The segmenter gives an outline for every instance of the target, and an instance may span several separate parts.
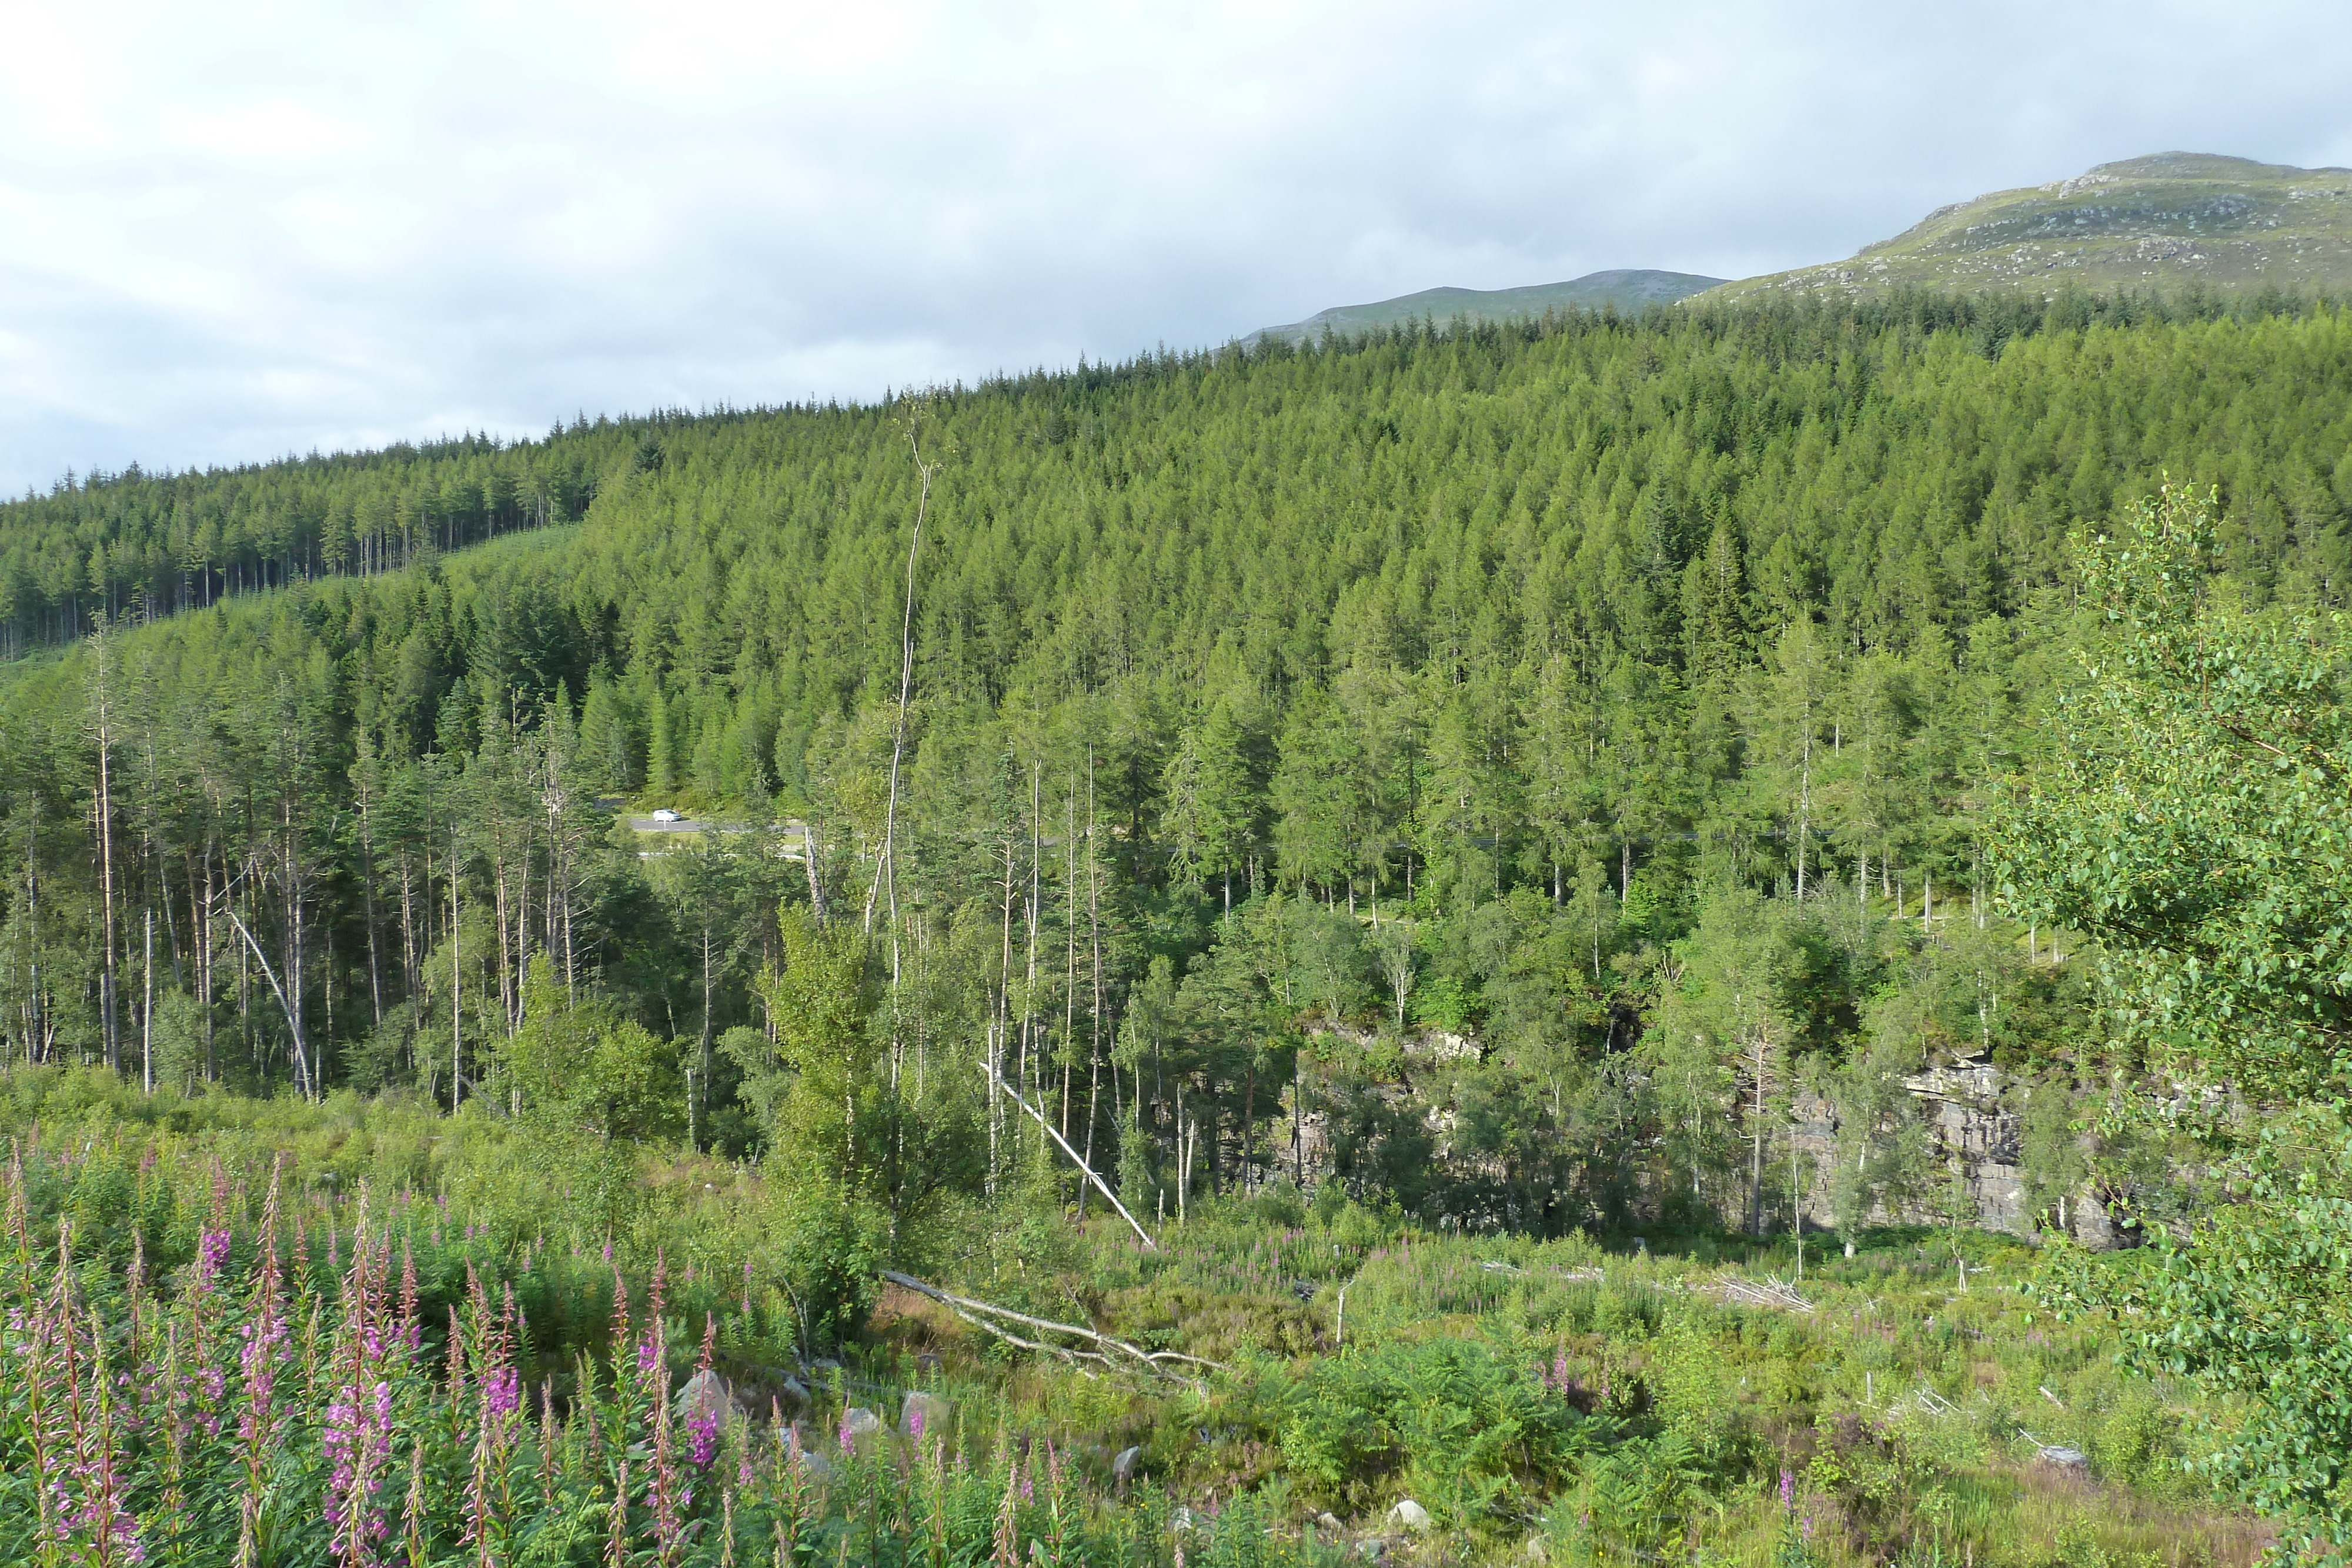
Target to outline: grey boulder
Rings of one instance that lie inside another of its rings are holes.
[[[926,1436],[943,1437],[951,1413],[950,1403],[936,1395],[919,1391],[909,1391],[904,1397],[899,1427],[908,1437]]]
[[[682,1387],[674,1403],[675,1416],[682,1423],[708,1422],[713,1425],[723,1425],[738,1409],[731,1392],[724,1380],[713,1369],[704,1368],[696,1372]]]

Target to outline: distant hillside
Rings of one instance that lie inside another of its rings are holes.
[[[1383,301],[1328,308],[1298,323],[1265,329],[1251,338],[1282,338],[1297,342],[1319,336],[1327,329],[1343,336],[1425,318],[1444,325],[1458,318],[1474,321],[1538,318],[1549,310],[1613,308],[1629,313],[1675,301],[1714,287],[1724,280],[1696,275],[1648,269],[1622,269],[1597,272],[1566,282],[1488,291],[1441,287]]]
[[[2303,293],[2352,292],[2352,169],[2300,169],[2218,155],[2169,152],[2100,165],[2076,177],[2035,187],[1995,193],[1938,209],[1901,235],[1866,246],[1853,259],[1733,282],[1712,291],[1709,298],[1733,298],[1777,292],[1872,293],[1900,286],[1954,287],[2016,287],[2049,292],[2061,287],[2168,288],[2196,284],[2222,292],[2275,287]]]

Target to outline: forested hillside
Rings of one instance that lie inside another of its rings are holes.
[[[66,565],[19,598],[0,695],[0,1558],[57,1563],[937,1563],[1336,1568],[1344,1563],[2104,1568],[2347,1563],[2349,978],[2344,601],[2352,496],[2352,324],[2337,312],[1914,298],[1235,348],[847,407],[581,423],[546,439],[75,484],[6,509],[0,552]]]
[[[544,960],[612,1079],[546,1077],[588,1124],[673,1132],[725,1153],[786,1138],[824,1080],[849,1148],[889,1146],[867,1196],[890,1213],[996,1180],[1035,1129],[981,1069],[999,1073],[1143,1209],[1321,1167],[1431,1218],[1550,1231],[1666,1209],[1769,1227],[1800,1200],[1779,1136],[1801,1090],[1843,1105],[1859,1150],[1835,1200],[1847,1218],[1939,1202],[1892,1082],[1942,1052],[2067,1079],[2099,1071],[2073,936],[2014,926],[1992,909],[1982,813],[2067,673],[2068,532],[2174,478],[2221,486],[2226,580],[2248,602],[2340,603],[2352,490],[2352,325],[2340,315],[1915,298],[1872,306],[1664,314],[1155,359],[858,407],[578,426],[539,444],[304,462],[226,475],[112,478],[6,507],[0,548],[64,574],[17,605],[20,637],[146,606],[177,612],[20,662],[1,695],[8,819],[0,1031],[11,1061],[103,1061],[164,1083],[385,1088],[520,1105],[530,1071],[531,967]],[[708,831],[638,835],[615,818],[618,800],[705,817]],[[912,531],[911,693],[898,705]]]
[[[47,497],[0,503],[0,646],[12,658],[34,647],[71,641],[102,622],[142,622],[236,593],[338,574],[372,576],[520,529],[575,519],[593,493],[595,475],[642,438],[644,429],[583,421],[543,443],[508,446],[476,437],[222,471],[152,477],[134,468],[119,475],[65,476]]]

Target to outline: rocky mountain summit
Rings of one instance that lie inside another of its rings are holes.
[[[2001,287],[2054,293],[2062,288],[2173,290],[2195,286],[2219,292],[2330,293],[2352,289],[2352,170],[2268,164],[2234,157],[2175,152],[2102,164],[2082,174],[2034,187],[1998,192],[1939,208],[1897,236],[1865,246],[1850,259],[1726,284],[1699,298],[1717,300],[1792,293],[1861,295],[1910,287],[1968,290]]]

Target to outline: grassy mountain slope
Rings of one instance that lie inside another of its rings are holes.
[[[1709,298],[1734,298],[1817,291],[1860,295],[1900,287],[2062,289],[2167,289],[2195,286],[2222,291],[2341,292],[2352,287],[2352,169],[2299,169],[2220,155],[2168,152],[2097,166],[2082,175],[2031,188],[1998,192],[1938,209],[1900,235],[1864,247],[1853,258],[1723,285]]]
[[[1441,287],[1379,302],[1328,308],[1297,323],[1265,329],[1252,337],[1302,342],[1327,330],[1346,335],[1425,319],[1444,324],[1458,319],[1477,322],[1538,318],[1551,310],[1614,308],[1631,314],[1653,305],[1669,304],[1708,288],[1722,280],[1696,275],[1649,269],[1620,269],[1597,272],[1564,282],[1489,291]]]

